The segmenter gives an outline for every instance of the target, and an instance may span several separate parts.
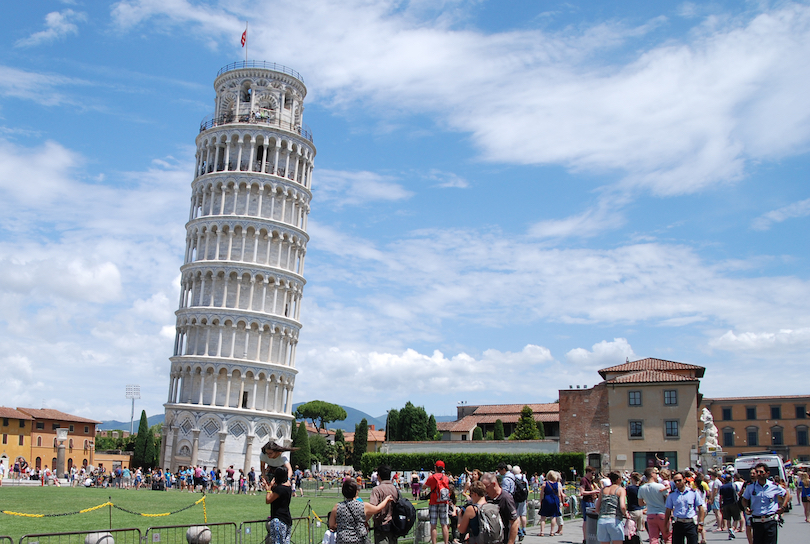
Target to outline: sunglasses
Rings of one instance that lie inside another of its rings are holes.
[[[682,482],[685,480],[681,479],[674,479],[673,481],[676,483]]]

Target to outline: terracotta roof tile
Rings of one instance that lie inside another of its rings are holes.
[[[559,412],[559,403],[549,403],[535,404],[525,403],[523,404],[517,404],[483,405],[478,407],[473,414],[477,415],[498,414],[509,414],[513,413],[519,415],[523,407],[528,405],[534,413],[541,412]]]
[[[610,384],[633,383],[668,382],[695,382],[699,379],[668,372],[652,370],[643,370],[641,371],[628,373],[604,382]]]
[[[25,420],[33,420],[33,418],[27,414],[24,413],[9,407],[4,407],[0,406],[0,417],[7,418],[11,418]]]
[[[641,360],[632,361],[599,370],[600,375],[605,378],[607,372],[629,372],[650,370],[655,371],[690,370],[696,370],[696,377],[702,377],[705,371],[704,367],[677,362],[653,358],[639,359]]]
[[[504,423],[517,423],[519,419],[519,414],[502,414],[480,415],[477,412],[467,416],[460,420],[447,422],[437,422],[437,430],[444,432],[468,432],[479,424],[493,424],[499,419]],[[548,412],[534,413],[533,417],[535,421],[544,422],[559,422],[559,411],[556,412]],[[553,406],[558,406],[555,402]]]
[[[17,410],[21,411],[31,416],[35,419],[46,419],[64,421],[71,421],[83,423],[100,424],[103,422],[65,413],[57,410],[49,409],[38,409],[17,407]]]
[[[810,399],[810,395],[788,395],[782,396],[777,395],[773,396],[757,396],[735,397],[725,397],[719,398],[715,397],[709,398],[704,396],[703,403],[710,402],[737,401],[767,401],[773,399],[781,399],[788,400],[792,399],[799,400],[803,400]]]

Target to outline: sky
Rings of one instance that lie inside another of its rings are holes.
[[[294,402],[318,399],[348,405],[376,416],[410,401],[437,415],[455,414],[457,404],[553,402],[569,386],[594,386],[598,369],[647,356],[707,367],[700,389],[706,397],[805,394],[810,345],[809,270],[810,173],[810,4],[806,2],[488,1],[482,0],[342,1],[40,0],[0,5],[0,142],[0,405],[55,409],[100,420],[129,418],[126,384],[141,385],[136,410],[158,415],[166,400],[198,125],[214,108],[213,80],[221,67],[246,57],[239,41],[248,21],[248,59],[281,63],[301,73],[308,90],[303,118],[314,134],[315,162]]]

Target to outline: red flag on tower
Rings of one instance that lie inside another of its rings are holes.
[[[241,44],[243,48],[246,44],[247,40],[247,28],[243,33],[241,39]]]

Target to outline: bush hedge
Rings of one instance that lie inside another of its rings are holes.
[[[502,461],[512,465],[519,465],[523,474],[545,473],[552,469],[561,473],[567,481],[573,478],[572,470],[576,470],[577,474],[583,474],[585,463],[585,453],[558,453],[554,454],[540,453],[445,453],[436,452],[405,454],[365,453],[361,460],[361,469],[365,475],[370,475],[380,464],[388,464],[394,471],[417,470],[431,470],[436,460],[440,459],[444,461],[447,473],[460,475],[466,468],[470,470],[477,468],[485,472],[496,470],[498,464]]]

